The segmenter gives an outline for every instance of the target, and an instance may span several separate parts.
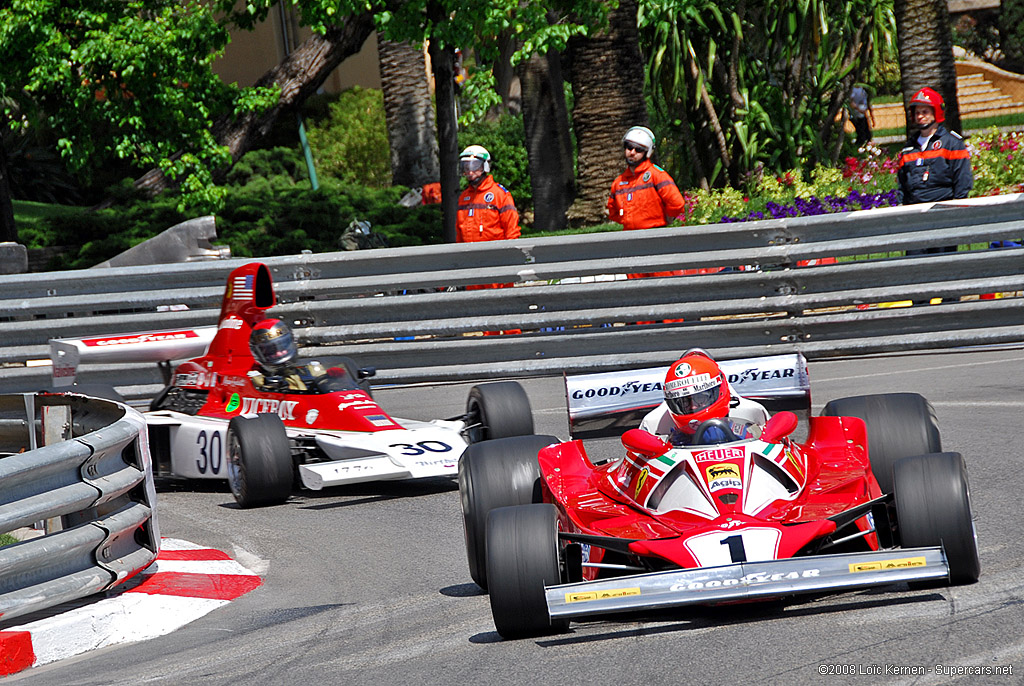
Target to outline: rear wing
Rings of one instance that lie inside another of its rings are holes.
[[[575,439],[621,436],[626,430],[637,427],[645,414],[659,405],[664,399],[662,384],[668,369],[668,365],[654,368],[564,376],[570,435]],[[759,402],[771,412],[786,410],[808,413],[811,406],[809,379],[806,360],[801,353],[722,361],[718,362],[734,394]]]
[[[86,363],[164,362],[197,357],[204,354],[217,332],[218,326],[137,333],[129,333],[73,339],[51,339],[49,343],[52,366],[53,387],[71,386],[75,383],[80,363]]]
[[[199,357],[250,360],[249,337],[252,326],[265,317],[265,311],[274,306],[276,298],[269,269],[263,263],[253,262],[236,268],[228,276],[217,326],[120,334],[71,339],[51,339],[50,344],[53,383],[55,387],[74,385],[81,363],[167,362]]]

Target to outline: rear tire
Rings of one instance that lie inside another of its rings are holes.
[[[471,577],[483,590],[488,588],[486,565],[486,523],[488,513],[495,508],[541,502],[540,470],[536,455],[541,448],[559,441],[554,437],[532,435],[514,437],[473,444],[468,447],[459,462],[458,479],[463,515],[467,554]]]
[[[260,414],[254,417],[236,416],[230,420],[228,430],[228,479],[233,494],[240,507],[245,508],[284,503],[291,493],[293,481],[293,468],[290,445],[283,422],[277,414]]]
[[[914,393],[893,393],[850,397],[833,400],[826,404],[821,416],[858,417],[867,424],[868,454],[872,471],[883,493],[891,493],[893,489],[893,464],[902,457],[941,452],[941,438],[934,410],[929,402],[921,395]]]
[[[905,457],[896,462],[893,469],[898,532],[903,547],[924,547],[941,545],[945,551],[949,566],[950,582],[954,584],[976,583],[980,573],[980,563],[975,530],[972,518],[967,474],[963,458],[960,453],[946,452]]]
[[[544,587],[561,583],[557,509],[552,504],[535,504],[521,506],[498,508],[489,514],[487,524],[487,558],[488,576],[491,580],[490,603],[496,629],[503,638],[510,639],[550,634],[567,630],[569,622],[565,619],[552,621],[548,612]]]
[[[518,382],[506,381],[478,385],[471,388],[467,401],[467,411],[470,428],[468,432],[469,443],[474,443],[486,440],[534,434],[534,425],[530,403],[525,391]]]

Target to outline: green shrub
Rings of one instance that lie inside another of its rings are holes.
[[[382,94],[380,90],[365,89],[357,86],[327,100],[326,108],[314,101],[308,111],[308,137],[318,177],[329,177],[378,188],[390,186],[391,182],[390,151],[386,128]]]

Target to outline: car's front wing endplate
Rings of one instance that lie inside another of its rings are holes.
[[[902,582],[948,578],[949,568],[941,547],[930,547],[803,557],[684,570],[677,570],[619,577],[604,580],[557,585],[545,589],[549,615],[554,619],[722,602],[761,599],[806,593],[846,590]]]

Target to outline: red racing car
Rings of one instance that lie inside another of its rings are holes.
[[[295,484],[312,489],[373,481],[455,476],[459,458],[467,445],[488,439],[533,433],[533,417],[527,396],[516,382],[481,383],[470,390],[464,415],[427,421],[392,417],[373,399],[368,380],[374,371],[360,368],[348,357],[296,360],[294,368],[306,374],[300,387],[293,387],[259,367],[250,347],[251,331],[269,318],[276,299],[269,269],[259,262],[238,267],[229,275],[217,327],[114,335],[50,341],[57,390],[74,382],[79,361],[156,362],[164,366],[169,382],[145,412],[155,473],[194,479],[227,479],[237,502],[243,507],[284,503]],[[171,370],[170,360],[177,360],[197,355]]]
[[[489,592],[495,626],[502,637],[513,638],[565,631],[572,619],[632,611],[753,600],[869,587],[900,582],[971,583],[978,579],[980,566],[964,462],[959,453],[943,452],[934,412],[923,396],[907,393],[852,397],[828,402],[821,416],[810,418],[805,440],[792,440],[799,418],[786,409],[772,416],[758,438],[702,445],[703,424],[694,445],[675,447],[652,433],[620,427],[660,402],[664,369],[567,378],[571,431],[577,440],[559,442],[550,436],[514,437],[469,447],[460,463],[459,478],[471,577]],[[721,363],[737,393],[769,405],[810,408],[803,356],[795,355]],[[618,429],[625,455],[600,465],[591,461],[579,436]]]

